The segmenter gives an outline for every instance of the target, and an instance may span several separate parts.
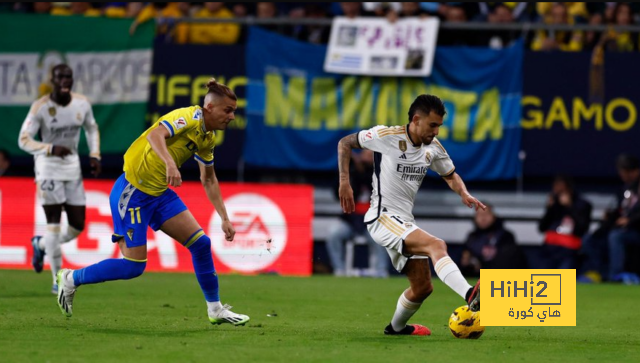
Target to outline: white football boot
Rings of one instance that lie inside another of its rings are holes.
[[[227,323],[231,324],[235,326],[243,326],[250,320],[249,316],[241,314],[237,314],[231,311],[232,306],[225,304],[222,308],[215,312],[211,309],[208,310],[208,316],[211,324],[221,325],[219,324]]]
[[[73,270],[69,269],[61,269],[57,274],[57,283],[58,287],[57,298],[57,302],[59,306],[62,313],[67,317],[72,317],[72,306],[74,297],[76,290],[76,286],[72,282],[72,276]]]

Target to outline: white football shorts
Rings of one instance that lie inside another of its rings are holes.
[[[37,193],[38,199],[41,205],[53,205],[66,204],[76,206],[82,206],[86,205],[86,200],[84,187],[82,179],[78,179],[74,180],[43,180],[37,181]]]
[[[413,221],[409,222],[405,222],[402,218],[396,215],[382,213],[378,219],[367,225],[368,230],[374,241],[378,244],[386,248],[394,267],[398,272],[402,271],[407,262],[411,258],[418,259],[429,257],[423,256],[417,256],[404,254],[403,249],[404,239],[411,233],[419,228]]]

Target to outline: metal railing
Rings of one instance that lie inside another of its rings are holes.
[[[526,32],[534,30],[569,31],[592,31],[601,32],[611,30],[622,32],[640,33],[640,25],[622,26],[615,25],[563,24],[549,24],[533,22],[495,23],[473,22],[440,22],[440,29],[455,30],[492,31],[521,31]],[[305,25],[332,26],[332,18],[291,18],[287,17],[267,18],[257,18],[249,16],[250,17],[221,19],[215,18],[196,18],[192,17],[172,18],[156,18],[160,22],[210,23],[234,23],[242,25]]]

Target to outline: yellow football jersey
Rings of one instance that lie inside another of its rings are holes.
[[[199,162],[208,166],[213,165],[213,150],[215,143],[215,133],[211,131],[205,132],[204,121],[201,108],[197,106],[177,109],[163,116],[132,143],[124,156],[124,169],[127,181],[140,190],[147,194],[154,196],[159,196],[167,189],[166,174],[166,165],[162,160],[153,150],[146,137],[152,129],[161,125],[167,128],[171,136],[166,140],[168,152],[179,167],[192,156]]]

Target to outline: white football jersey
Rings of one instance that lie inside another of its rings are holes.
[[[444,148],[435,137],[429,145],[413,143],[408,133],[408,125],[388,127],[384,126],[377,126],[367,130],[360,131],[357,136],[360,147],[374,151],[374,171],[372,181],[373,190],[369,209],[365,216],[365,223],[370,223],[376,220],[382,212],[386,212],[401,216],[406,221],[415,221],[412,213],[415,197],[429,168],[442,176],[452,175],[455,169],[452,161]]]
[[[91,157],[100,158],[99,130],[89,102],[85,96],[71,92],[71,102],[65,106],[60,105],[51,100],[49,95],[44,96],[33,103],[20,131],[19,142],[21,149],[34,155],[36,180],[73,180],[81,178],[81,171],[78,153],[78,145],[80,137],[80,130],[83,126],[89,147]],[[71,150],[72,154],[68,155],[63,158],[51,155],[53,145],[65,146]],[[34,139],[35,135],[39,135],[40,141]]]

